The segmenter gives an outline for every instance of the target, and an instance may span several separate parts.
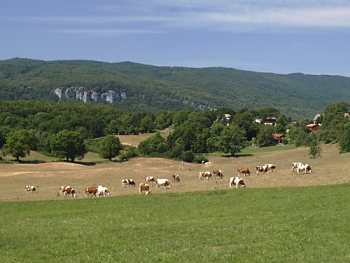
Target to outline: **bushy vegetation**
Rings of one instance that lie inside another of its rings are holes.
[[[313,121],[306,119],[301,119],[293,123],[291,118],[273,108],[249,109],[246,105],[237,112],[227,107],[212,111],[202,111],[186,109],[175,112],[156,112],[128,111],[117,109],[111,106],[76,103],[51,103],[31,101],[0,101],[0,145],[4,154],[11,155],[18,160],[30,153],[31,149],[45,154],[70,161],[83,158],[88,151],[99,153],[101,157],[111,160],[121,154],[124,160],[138,155],[179,159],[189,162],[196,162],[196,155],[203,153],[210,153],[219,152],[234,156],[249,145],[253,144],[263,148],[275,144],[273,134],[279,132],[283,137],[282,142],[294,144],[298,147],[303,146],[313,147],[309,154],[314,158],[320,155],[318,148],[318,142],[329,143],[339,142],[341,152],[349,152],[349,125],[350,119],[343,114],[348,113],[349,103],[341,102],[327,106],[324,115],[318,121],[321,126],[320,130],[312,133],[307,126]],[[139,144],[137,148],[129,148],[125,151],[115,135],[120,134],[129,134],[136,135],[142,133],[150,133],[154,135]],[[267,116],[278,116],[275,126],[259,124],[255,120]],[[167,124],[168,136],[162,136],[160,131],[154,130],[160,123]]]

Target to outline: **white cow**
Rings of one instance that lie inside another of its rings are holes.
[[[231,177],[229,180],[229,188],[232,188],[232,185],[234,185],[237,187],[235,188],[240,188],[241,184],[242,185],[244,189],[246,186],[242,178],[238,177]]]
[[[276,170],[276,166],[273,164],[265,164],[265,165],[267,168],[267,170],[273,172],[274,170],[275,168]]]
[[[35,192],[37,192],[37,190],[35,186],[25,186],[26,191]]]
[[[110,196],[110,192],[109,192],[108,188],[101,185],[100,184],[97,188],[97,192],[96,196],[100,197],[101,196],[103,195],[105,197],[106,195]]]
[[[156,179],[156,184],[159,189],[159,186],[164,186],[166,188],[171,188],[171,185],[169,180],[167,179]]]
[[[296,162],[292,163],[292,172],[296,171],[294,170],[297,169],[297,167],[303,165],[301,162]]]
[[[310,165],[306,164],[302,164],[298,166],[297,169],[297,174],[301,173],[299,172],[301,171],[305,171],[305,174],[309,172],[312,173],[312,169],[311,169]]]

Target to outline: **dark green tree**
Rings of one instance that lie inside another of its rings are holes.
[[[321,156],[321,147],[319,143],[318,138],[316,134],[317,133],[311,133],[309,137],[310,141],[309,155],[314,159]]]
[[[100,139],[99,152],[99,156],[102,158],[110,160],[111,161],[113,157],[114,158],[120,154],[120,152],[123,148],[119,138],[113,135],[106,135],[106,136]]]
[[[243,147],[246,140],[245,131],[237,125],[233,124],[230,125],[225,127],[220,137],[221,141],[220,146],[221,144],[221,150],[226,153],[230,153],[231,156],[235,156],[236,153],[239,152],[242,147]]]
[[[269,146],[272,140],[273,136],[274,132],[275,134],[275,129],[273,126],[269,125],[261,125],[260,129],[257,135],[256,142],[257,146],[261,147],[265,147]]]
[[[140,132],[145,133],[152,132],[154,130],[155,126],[151,118],[148,115],[144,117],[141,121],[140,128]]]
[[[341,153],[350,152],[350,123],[347,123],[344,127],[343,133],[339,142],[340,152]]]
[[[80,159],[84,158],[84,157],[87,152],[83,137],[80,133],[72,131],[66,130],[62,130],[55,135],[51,137],[50,144],[52,155],[60,158],[64,158],[68,161],[74,162],[76,158]]]
[[[10,155],[16,158],[18,162],[20,157],[25,157],[30,154],[31,145],[33,145],[33,138],[29,133],[28,131],[24,130],[20,130],[13,132],[9,133],[6,137],[6,142],[3,147],[3,153],[6,155]]]
[[[160,132],[156,132],[156,134],[143,141],[139,144],[138,149],[140,154],[145,156],[150,155],[154,153],[163,153],[169,150],[169,148],[165,138],[163,138],[160,134]]]

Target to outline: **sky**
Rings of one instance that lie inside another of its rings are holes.
[[[350,76],[350,0],[285,0],[281,1],[273,0],[148,0],[62,0],[58,1],[38,0],[3,0],[0,9],[0,61],[17,57],[49,61],[56,60],[91,60],[107,62],[117,62],[128,61],[157,66],[173,66],[197,68],[210,67],[223,67],[260,72],[269,72],[282,74],[299,73],[319,75],[333,75]]]

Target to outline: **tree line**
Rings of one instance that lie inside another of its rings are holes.
[[[282,142],[286,144],[290,143],[299,146],[310,146],[310,154],[314,157],[319,154],[319,143],[339,143],[341,152],[350,151],[350,129],[349,118],[345,116],[349,108],[349,103],[343,102],[327,105],[323,115],[316,121],[323,126],[319,132],[311,132],[306,126],[314,121],[303,119],[293,122],[291,118],[272,107],[266,107],[259,109],[249,109],[246,105],[238,111],[224,106],[214,111],[200,111],[192,109],[185,109],[178,111],[167,111],[155,112],[123,110],[107,105],[76,103],[53,103],[33,101],[0,101],[0,146],[4,155],[11,155],[17,160],[28,155],[33,150],[68,161],[73,161],[83,158],[88,151],[99,153],[102,158],[110,160],[116,157],[120,159],[127,159],[138,156],[147,156],[171,158],[190,162],[203,161],[205,153],[222,152],[230,156],[234,156],[242,149],[253,144],[259,147],[269,147],[273,141],[273,134],[278,133],[283,135]],[[151,137],[141,142],[138,147],[123,146],[116,135],[121,134],[138,134],[141,133],[154,133]],[[256,122],[257,118],[263,119],[267,117],[276,117],[276,125],[266,125]],[[166,129],[169,134],[165,137],[160,133]]]

